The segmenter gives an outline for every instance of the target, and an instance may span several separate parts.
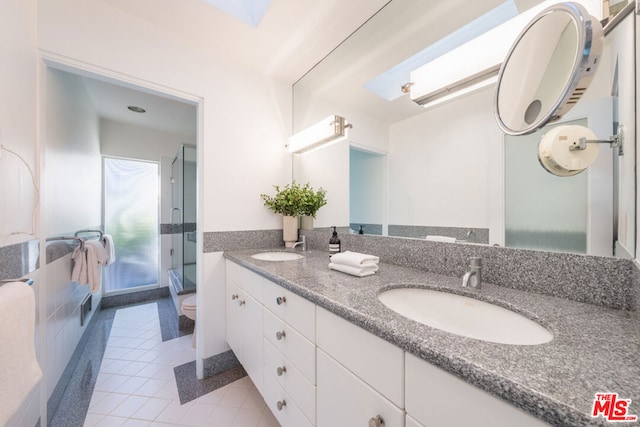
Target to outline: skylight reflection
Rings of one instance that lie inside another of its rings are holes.
[[[410,80],[410,72],[446,53],[518,15],[518,10],[513,0],[509,0],[443,38],[371,80],[363,86],[387,101],[392,101],[404,94],[399,89]]]

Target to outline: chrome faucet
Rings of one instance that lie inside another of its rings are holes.
[[[294,244],[291,248],[293,250],[299,245],[301,245],[302,249],[303,252],[307,250],[306,240],[306,236],[305,235],[301,235],[300,238],[301,240],[295,243]]]
[[[463,278],[462,287],[470,287],[476,289],[481,289],[482,285],[482,275],[481,271],[482,267],[482,257],[470,257],[469,259],[470,265],[469,263],[470,270],[464,274]]]

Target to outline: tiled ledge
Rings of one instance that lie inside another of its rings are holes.
[[[383,262],[405,267],[416,268],[443,275],[462,277],[467,270],[469,257],[478,256],[483,258],[483,279],[487,282],[509,288],[549,295],[616,309],[637,310],[640,281],[640,273],[632,260],[626,259],[518,249],[472,244],[431,242],[426,240],[395,238],[379,236],[341,234],[342,249],[378,255]],[[322,230],[304,231],[309,247],[326,251],[331,232],[327,228]]]
[[[275,230],[260,230],[240,231],[218,232],[205,232],[203,240],[205,253],[216,252],[249,248],[270,248],[283,246],[282,233],[280,228]]]
[[[29,240],[29,241],[2,247],[0,247],[0,279],[8,279],[19,278],[36,270],[39,265],[39,240]]]

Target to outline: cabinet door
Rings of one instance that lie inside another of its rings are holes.
[[[405,417],[404,411],[398,408],[321,350],[318,349],[317,359],[318,363],[317,380],[317,427],[368,427],[370,419],[381,418],[384,422],[384,427],[404,427]]]
[[[415,356],[407,353],[406,358],[406,410],[408,414],[424,426],[435,426],[444,425],[454,427],[460,426],[489,427],[542,427],[548,424],[510,404]]]
[[[242,350],[242,364],[256,386],[258,390],[262,392],[263,374],[263,309],[261,304],[253,298],[247,294],[243,292],[240,302],[241,321],[242,329],[241,334]]]
[[[287,393],[295,400],[296,404],[308,419],[315,422],[316,416],[316,387],[308,381],[306,377],[300,372],[294,364],[281,353],[266,339],[264,341],[264,367],[265,371],[271,374],[276,381],[283,389]]]
[[[264,337],[280,352],[299,369],[312,384],[316,385],[316,349],[315,345],[285,322],[266,309],[264,309]]]
[[[227,279],[226,288],[226,298],[225,302],[226,310],[226,336],[227,342],[239,360],[242,361],[241,340],[241,324],[240,307],[238,303],[240,296],[240,289],[231,281]]]
[[[296,403],[287,392],[283,390],[271,374],[265,371],[264,374],[264,390],[263,395],[266,403],[282,427],[312,427],[313,425],[305,416],[299,408]]]

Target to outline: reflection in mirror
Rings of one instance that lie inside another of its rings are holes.
[[[590,16],[586,8],[577,3],[566,2],[554,5],[546,9],[536,16],[520,35],[507,55],[499,74],[496,90],[496,116],[499,125],[504,132],[511,135],[520,135],[529,133],[543,126],[548,122],[557,120],[577,103],[586,91],[597,70],[602,49],[603,31],[600,21]]]
[[[312,153],[293,156],[293,176],[297,180],[327,189],[328,205],[318,212],[315,227],[348,226],[357,234],[361,222],[365,233],[372,234],[380,230],[387,235],[422,239],[434,235],[462,241],[504,246],[506,242],[505,137],[496,122],[494,110],[495,88],[490,87],[428,109],[415,104],[408,95],[385,99],[368,90],[367,83],[404,60],[445,38],[463,26],[500,5],[502,1],[464,2],[458,0],[434,3],[417,0],[392,0],[387,6],[294,85],[294,133],[330,114],[338,114],[348,118],[353,125],[348,140]],[[618,115],[630,134],[636,131],[629,117],[635,117],[634,45],[633,19],[627,19],[606,37],[599,71],[579,104],[564,117],[564,121],[585,120],[599,138],[609,138]],[[587,180],[588,196],[612,194],[611,184],[603,184],[606,180],[595,180],[596,175],[607,174],[619,188],[619,199],[608,203],[614,206],[613,216],[601,229],[617,235],[618,242],[628,253],[634,254],[635,183],[634,178],[635,156],[634,147],[630,146],[624,157],[610,158],[610,149],[602,147],[597,162],[608,162],[608,169],[593,168],[583,173]],[[357,182],[357,165],[350,166],[353,149],[378,154],[385,164],[378,191],[350,190],[351,182]],[[565,251],[575,249],[531,244],[525,240],[513,243],[520,247]],[[519,13],[537,4],[537,0],[515,1]],[[594,127],[593,115],[608,117],[606,126],[599,129]],[[589,254],[589,235],[599,231],[587,221],[587,250]],[[538,172],[548,175],[537,163],[537,150],[530,159]],[[608,113],[601,113],[597,103],[608,101]],[[356,211],[366,203],[383,205],[378,213],[373,206]],[[566,196],[567,202],[579,204],[580,196]],[[615,80],[620,96],[611,98]],[[591,217],[595,211],[588,205],[586,214]],[[380,224],[374,229],[367,229],[366,224]],[[598,12],[589,7],[590,15],[599,16]],[[373,194],[381,199],[374,202]]]

